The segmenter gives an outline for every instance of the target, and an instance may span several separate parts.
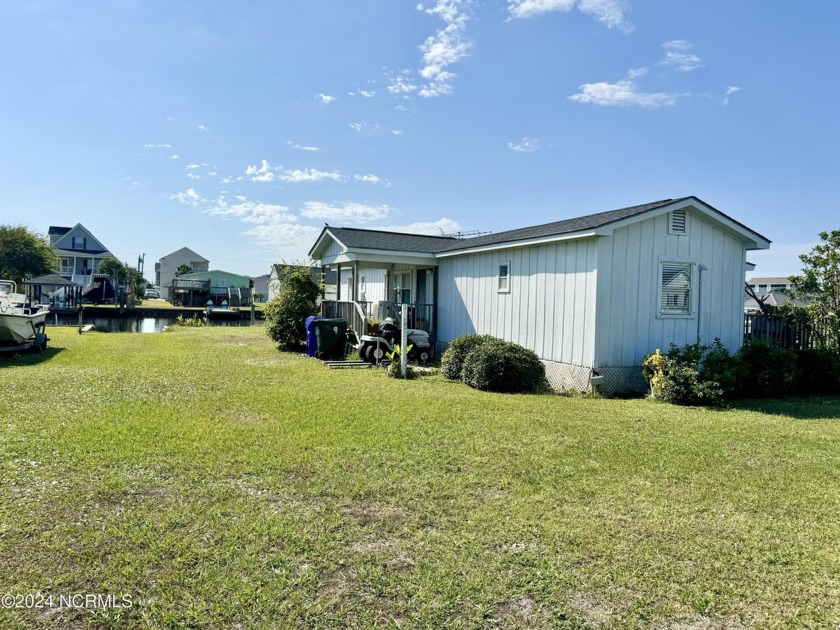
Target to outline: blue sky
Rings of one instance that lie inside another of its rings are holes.
[[[751,254],[758,275],[788,275],[801,269],[796,255],[809,250],[820,231],[838,228],[838,102],[840,4],[714,1],[570,0],[442,0],[420,3],[395,0],[303,0],[224,2],[6,0],[0,22],[0,143],[0,223],[21,223],[44,234],[49,225],[85,224],[116,256],[133,264],[145,252],[148,278],[156,259],[185,245],[211,260],[211,267],[251,275],[266,273],[272,262],[302,260],[324,224],[431,232],[500,231],[666,198],[695,195],[774,241],[771,251]]]

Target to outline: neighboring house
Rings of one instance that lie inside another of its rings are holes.
[[[266,302],[269,298],[269,286],[270,274],[265,274],[261,276],[250,278],[253,282],[254,296],[254,302]]]
[[[759,298],[768,293],[775,292],[779,292],[791,289],[793,285],[790,281],[789,277],[754,277],[747,280],[746,284],[751,287],[755,294]]]
[[[798,308],[804,308],[809,304],[809,300],[797,299],[791,299],[787,294],[775,291],[759,296],[763,304],[773,307],[779,307],[792,302],[794,306]],[[759,305],[755,298],[749,297],[745,300],[744,309],[745,313],[750,314],[756,313],[762,311]]]
[[[464,239],[394,233],[362,229],[325,227],[310,251],[310,257],[338,271],[338,302],[354,302],[359,327],[365,316],[392,312],[399,303],[412,304],[409,325],[425,328],[436,336],[439,350],[456,337],[469,333],[489,334],[529,347],[544,361],[551,384],[558,389],[587,390],[593,375],[604,375],[603,391],[615,392],[646,389],[640,368],[642,357],[656,349],[719,338],[729,350],[742,346],[744,273],[747,251],[769,248],[770,241],[694,196],[660,201],[522,229]]]
[[[186,306],[203,306],[210,302],[217,306],[223,305],[232,307],[250,304],[251,285],[251,277],[218,270],[211,270],[184,274],[173,279],[170,286],[173,301]]]
[[[323,270],[317,266],[311,268],[311,272],[314,278],[320,283],[323,279],[325,290],[325,300],[337,300],[336,285],[337,272],[333,269]],[[269,274],[267,300],[270,300],[278,296],[282,288],[282,276],[283,272],[289,265],[277,263],[272,266],[271,274]]]
[[[50,244],[59,260],[60,266],[59,274],[63,278],[84,287],[90,285],[92,281],[92,275],[103,260],[117,258],[81,224],[77,224],[73,227],[49,226],[48,233]]]
[[[170,289],[177,270],[181,265],[186,265],[190,267],[193,272],[204,272],[209,270],[209,261],[187,247],[182,248],[163,257],[155,265],[155,284],[160,288],[161,298],[171,300],[172,297]]]

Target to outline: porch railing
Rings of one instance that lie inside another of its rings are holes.
[[[399,320],[402,304],[393,302],[357,302],[324,300],[321,304],[321,316],[327,318],[341,318],[346,320],[350,326],[360,334],[366,334],[367,328],[367,322],[369,318],[379,320],[389,317]],[[435,333],[434,308],[432,304],[408,304],[408,317],[405,325],[409,328],[420,329],[430,333]]]
[[[321,302],[321,316],[325,318],[338,318],[346,320],[349,327],[353,329],[359,335],[367,334],[367,317],[361,303],[339,301],[325,300]]]

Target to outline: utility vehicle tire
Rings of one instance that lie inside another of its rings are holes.
[[[378,346],[372,345],[369,352],[369,362],[374,364],[378,364],[383,361],[387,358],[386,353],[388,352],[388,348],[384,343]]]

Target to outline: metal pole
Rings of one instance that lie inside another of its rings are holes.
[[[407,333],[408,305],[404,302],[401,306],[401,342],[400,346],[401,350],[400,355],[400,366],[401,374],[403,378],[406,376],[407,359]]]

